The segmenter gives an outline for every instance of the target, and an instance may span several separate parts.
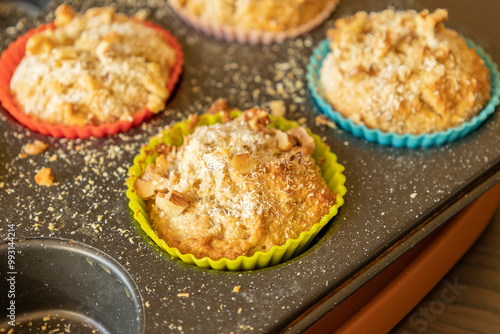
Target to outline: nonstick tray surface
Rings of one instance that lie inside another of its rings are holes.
[[[0,116],[0,239],[7,242],[9,225],[14,223],[16,239],[35,238],[58,238],[87,244],[108,254],[126,270],[137,286],[144,309],[144,333],[164,333],[169,332],[206,333],[303,331],[368,280],[474,199],[500,180],[500,115],[498,111],[477,130],[462,140],[440,147],[428,149],[391,148],[368,142],[343,131],[314,123],[320,114],[306,88],[305,71],[309,56],[336,18],[363,10],[381,10],[389,7],[423,9],[421,5],[413,1],[342,1],[332,16],[321,26],[297,39],[270,46],[245,46],[223,42],[203,35],[185,24],[171,10],[164,0],[138,1],[68,1],[78,11],[91,7],[115,4],[119,11],[131,14],[147,7],[150,20],[170,30],[181,42],[185,56],[185,66],[178,85],[164,112],[131,131],[106,138],[83,140],[56,139],[31,132],[16,122],[2,109]],[[203,113],[216,98],[226,97],[230,106],[244,108],[265,104],[273,100],[284,100],[287,104],[286,118],[302,121],[329,144],[345,169],[347,192],[344,205],[337,216],[305,253],[283,264],[265,269],[246,272],[220,272],[188,265],[166,255],[138,232],[129,214],[125,193],[127,172],[140,147],[167,125],[185,118],[191,113]],[[42,23],[52,20],[54,10],[62,1],[32,2],[27,11],[8,12],[0,21],[0,48],[4,49],[21,34]],[[475,33],[473,28],[454,25],[452,16],[448,26],[456,29],[485,49],[496,63],[500,64],[500,47]],[[42,154],[20,159],[21,146],[38,138],[51,146]],[[51,187],[38,186],[34,181],[36,170],[50,166],[57,182]],[[239,292],[232,291],[238,285]]]

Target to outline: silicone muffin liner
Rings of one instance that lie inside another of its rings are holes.
[[[455,141],[464,137],[477,128],[493,113],[500,100],[500,76],[497,66],[492,60],[490,56],[479,46],[469,39],[464,38],[469,48],[475,49],[478,54],[484,61],[486,66],[490,72],[491,85],[490,98],[489,102],[483,110],[469,121],[463,123],[459,126],[442,131],[431,133],[426,133],[418,135],[408,134],[401,135],[394,132],[384,132],[378,129],[369,128],[365,125],[358,124],[350,119],[346,118],[339,112],[334,110],[331,105],[327,102],[323,96],[323,92],[320,81],[320,69],[325,58],[330,51],[328,39],[321,41],[311,56],[308,64],[306,77],[309,89],[317,105],[321,111],[331,118],[343,129],[353,134],[370,142],[375,142],[384,145],[397,147],[418,148],[424,148],[442,145]]]
[[[56,29],[53,22],[33,29],[21,36],[8,47],[2,54],[0,58],[0,101],[5,109],[20,123],[33,131],[46,135],[55,137],[76,138],[86,139],[91,136],[98,137],[103,137],[127,131],[134,126],[136,126],[154,115],[145,107],[139,112],[132,115],[132,120],[122,120],[112,123],[105,123],[100,125],[68,126],[57,124],[52,124],[37,120],[25,114],[18,106],[11,94],[10,85],[11,79],[16,68],[24,56],[27,40],[33,35],[46,29]],[[142,23],[146,26],[157,31],[166,41],[170,47],[174,49],[176,56],[176,61],[167,83],[167,89],[169,93],[168,99],[172,93],[181,74],[183,63],[183,55],[180,44],[172,34],[161,27],[148,21],[136,21]]]
[[[188,129],[189,120],[177,123],[151,139],[148,145],[142,149],[140,154],[134,158],[134,164],[129,171],[130,176],[126,183],[128,188],[126,195],[129,200],[129,208],[133,217],[143,231],[162,249],[172,256],[181,260],[186,263],[193,264],[199,267],[234,271],[255,269],[269,267],[288,260],[302,252],[325,225],[337,214],[338,210],[344,203],[343,197],[346,192],[345,183],[345,177],[342,173],[345,168],[338,163],[336,155],[330,152],[330,148],[322,142],[319,136],[310,133],[315,141],[316,148],[312,156],[317,159],[324,159],[324,163],[321,168],[321,172],[330,189],[337,194],[336,202],[325,216],[308,231],[303,231],[297,239],[289,239],[283,246],[274,246],[267,252],[258,251],[252,256],[241,256],[233,260],[225,258],[215,260],[205,257],[200,259],[191,254],[182,254],[177,248],[169,247],[165,241],[159,238],[150,225],[146,203],[137,195],[134,186],[135,180],[142,175],[147,165],[154,163],[157,154],[153,153],[156,146],[162,143],[179,146],[183,143],[183,136],[192,133],[194,129]],[[273,121],[269,126],[278,128],[284,131],[299,126],[296,122],[273,116]],[[221,114],[202,114],[196,126],[205,125],[210,125],[222,122]],[[238,116],[241,112],[234,110],[231,114],[232,118]]]
[[[267,31],[245,29],[236,27],[221,23],[210,22],[193,14],[179,5],[177,0],[169,0],[168,2],[173,9],[186,23],[208,35],[229,42],[236,42],[242,44],[249,44],[253,45],[260,44],[266,45],[274,43],[281,43],[285,40],[294,38],[313,29],[319,25],[330,16],[338,4],[338,0],[333,0],[327,4],[323,10],[313,19],[308,22],[297,27],[282,31],[275,32]]]

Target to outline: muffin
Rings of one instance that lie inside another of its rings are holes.
[[[328,52],[324,59],[314,60],[319,68],[318,88],[314,83],[309,87],[319,90],[333,110],[356,125],[399,135],[424,135],[444,132],[469,122],[488,105],[492,92],[492,79],[497,77],[489,71],[496,72],[496,67],[486,55],[482,58],[478,53],[485,54],[480,48],[468,46],[466,41],[455,32],[444,27],[443,22],[447,20],[447,11],[439,9],[432,13],[426,10],[419,13],[412,10],[399,11],[389,10],[373,13],[358,12],[354,16],[337,20],[334,28],[328,31]],[[308,79],[314,79],[314,74],[310,74]],[[322,56],[321,52],[314,57]]]
[[[273,0],[216,0],[212,1],[202,0],[168,0],[171,7],[186,21],[195,27],[210,35],[229,41],[254,44],[260,43],[267,44],[274,42],[281,42],[285,39],[295,37],[310,30],[323,22],[337,6],[338,0],[291,0],[287,1]]]
[[[71,7],[64,4],[57,8],[55,22],[51,25],[38,29],[27,38],[20,38],[17,46],[5,58],[25,46],[25,54],[17,63],[9,82],[10,94],[13,101],[14,116],[20,112],[35,122],[55,126],[83,128],[89,126],[115,128],[117,124],[127,124],[129,128],[155,113],[162,110],[180,74],[182,63],[182,54],[178,44],[170,34],[159,27],[117,13],[111,8],[92,8],[82,15],[76,14]]]
[[[194,260],[233,261],[243,258],[253,259],[249,269],[259,265],[258,256],[278,250],[282,258],[290,241],[297,240],[315,227],[314,235],[335,214],[345,191],[342,167],[335,163],[334,157],[318,138],[314,139],[304,127],[291,127],[283,120],[272,120],[265,110],[251,109],[241,113],[224,114],[195,116],[185,127],[184,137],[179,134],[179,130],[169,129],[147,147],[135,160],[136,164],[131,170],[128,195],[131,200],[136,196],[143,202],[148,216],[146,230],[151,227],[155,237],[164,242],[167,250],[175,249],[172,255],[189,254]],[[321,175],[330,169],[329,185]],[[321,170],[318,162],[328,164]],[[222,269],[231,269],[230,265],[224,264]],[[302,247],[311,240],[309,236],[303,243]],[[172,141],[179,141],[176,146]]]

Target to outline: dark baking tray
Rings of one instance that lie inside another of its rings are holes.
[[[107,253],[126,269],[136,284],[143,301],[145,317],[145,333],[163,333],[167,332],[206,333],[303,331],[424,237],[500,180],[500,113],[496,113],[476,131],[458,142],[432,149],[392,148],[366,142],[340,130],[316,125],[314,119],[319,113],[307,91],[305,81],[305,67],[312,51],[336,18],[362,10],[380,10],[389,7],[422,9],[422,5],[413,1],[343,1],[330,19],[318,28],[298,39],[273,46],[244,46],[217,41],[188,27],[171,12],[164,0],[139,1],[69,1],[77,10],[112,3],[121,11],[131,14],[142,8],[150,8],[150,20],[165,27],[178,37],[185,53],[185,67],[177,88],[165,112],[129,132],[103,139],[73,140],[50,138],[28,131],[3,111],[0,115],[0,193],[1,213],[0,238],[7,241],[8,224],[15,224],[16,238],[63,238],[85,243]],[[346,202],[335,219],[339,224],[336,231],[330,226],[304,254],[288,262],[268,269],[245,272],[219,272],[190,266],[161,253],[157,247],[140,235],[129,216],[124,183],[133,158],[150,137],[167,125],[184,118],[190,113],[202,113],[218,97],[227,97],[231,106],[250,107],[278,99],[288,103],[287,118],[296,119],[303,118],[312,131],[323,136],[346,168],[347,186]],[[40,14],[24,14],[0,32],[0,47],[4,48],[28,29],[53,18],[53,11],[61,1],[39,4]],[[500,47],[477,33],[473,25],[466,27],[454,24],[452,16],[450,25],[483,47],[500,64]],[[47,152],[24,159],[18,158],[22,145],[38,138],[51,146]],[[52,167],[57,183],[54,187],[39,187],[34,182],[35,171],[42,167]],[[240,292],[233,292],[234,286],[241,286]]]

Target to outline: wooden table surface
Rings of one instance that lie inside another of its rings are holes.
[[[500,206],[493,219],[485,231],[467,253],[426,297],[393,329],[392,334],[418,333],[451,333],[455,334],[466,333],[500,333]]]

